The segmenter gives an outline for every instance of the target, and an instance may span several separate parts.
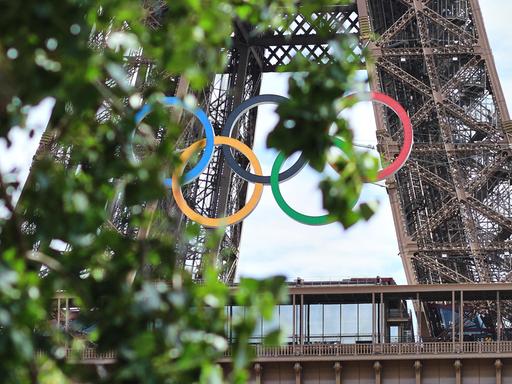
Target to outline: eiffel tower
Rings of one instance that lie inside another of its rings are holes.
[[[512,229],[511,178],[512,169],[510,141],[512,126],[477,0],[358,0],[349,5],[327,7],[316,15],[336,34],[349,34],[359,37],[353,47],[354,57],[359,57],[363,46],[368,48],[375,59],[375,65],[367,69],[370,74],[372,90],[382,92],[398,100],[410,114],[415,132],[415,144],[409,161],[396,175],[386,181],[402,260],[409,283],[439,284],[458,282],[504,282],[512,279],[511,241]],[[326,63],[331,59],[328,44],[329,36],[322,36],[298,13],[289,28],[256,35],[249,25],[237,22],[226,73],[219,74],[201,96],[201,101],[211,120],[215,130],[219,135],[229,113],[243,101],[258,94],[262,75],[288,63],[299,52],[313,61]],[[225,216],[236,212],[245,202],[247,185],[226,166],[221,152],[216,151],[210,164],[198,180],[185,191],[186,199],[198,213],[211,217]],[[380,106],[374,106],[377,124],[378,149],[385,158],[392,159],[400,150],[402,133],[396,116]],[[234,277],[243,222],[227,228],[217,253],[222,264],[221,278],[229,283]],[[198,237],[183,249],[182,265],[199,278],[208,230],[202,229]],[[256,121],[255,110],[251,110],[238,125],[238,139],[252,147]],[[183,145],[197,140],[199,133],[191,128],[183,133]],[[187,84],[176,78],[174,89],[185,93]],[[135,58],[134,69],[145,65],[142,58]],[[172,212],[172,201],[158,206]],[[154,9],[154,24],[158,24],[159,9]],[[246,160],[238,158],[242,165],[247,166]]]
[[[435,284],[476,282],[506,282],[512,280],[512,213],[511,190],[512,171],[511,152],[512,124],[496,70],[478,0],[356,0],[350,5],[326,7],[314,16],[333,31],[333,36],[322,35],[299,13],[288,28],[257,34],[249,25],[236,21],[232,47],[229,52],[229,64],[198,97],[212,123],[216,134],[220,134],[230,112],[243,101],[259,93],[262,76],[288,63],[299,52],[314,62],[325,63],[331,60],[328,41],[338,33],[358,36],[353,45],[354,58],[359,58],[363,47],[369,48],[376,62],[369,68],[361,61],[361,68],[369,71],[372,90],[383,92],[400,102],[410,114],[415,134],[415,143],[409,160],[397,174],[386,181],[401,256],[408,283]],[[226,166],[222,152],[216,149],[208,167],[196,181],[184,188],[185,199],[195,211],[210,218],[234,214],[245,202],[248,185]],[[399,152],[402,140],[400,125],[395,115],[383,107],[374,105],[379,153],[389,160]],[[220,279],[231,283],[235,275],[243,223],[227,227],[217,253],[221,267]],[[200,280],[208,230],[201,229],[199,235],[181,249],[181,265]],[[257,112],[253,109],[238,122],[236,138],[250,146],[254,139]],[[130,74],[141,89],[153,67],[141,55],[130,56]],[[113,225],[126,235],[135,236],[139,230],[127,226],[128,213],[121,202],[114,202],[111,207]],[[201,132],[188,123],[178,146],[183,147],[201,138]],[[168,95],[185,95],[189,89],[184,79],[171,78]],[[145,208],[163,210],[169,215],[179,216],[171,197]],[[64,156],[48,136],[44,136],[39,151],[52,150],[58,159]],[[165,5],[153,7],[149,22],[158,27],[160,14],[165,10]],[[179,226],[184,228],[189,220],[181,215]],[[246,167],[248,161],[241,157],[237,160]]]

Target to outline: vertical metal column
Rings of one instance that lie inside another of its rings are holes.
[[[243,100],[243,94],[247,73],[247,69],[249,57],[249,49],[242,45],[238,50],[239,60],[234,86],[231,91],[233,94],[233,106],[239,105]],[[226,212],[229,195],[229,187],[230,189],[232,171],[225,161],[222,166],[221,174],[222,176],[218,188],[218,195],[216,215],[219,217],[225,216]],[[219,248],[218,252],[220,252]]]
[[[304,296],[305,295],[301,294],[300,299],[300,322],[299,326],[300,330],[300,350],[301,354],[303,353],[304,339],[304,331],[305,333],[304,324]]]
[[[464,295],[463,290],[460,291],[460,295],[459,324],[459,341],[461,345],[460,347],[462,351],[463,346],[464,334]]]
[[[292,297],[292,341],[292,345],[295,347],[297,337],[296,332],[296,301],[295,294],[293,294]]]
[[[452,291],[452,298],[451,303],[452,313],[451,317],[452,321],[452,341],[453,345],[455,345],[456,337],[455,318],[455,291]]]
[[[498,351],[500,350],[500,346],[502,327],[501,307],[500,297],[500,293],[501,292],[497,291],[496,296],[497,316],[497,323],[496,328],[498,347]]]
[[[380,322],[379,326],[381,331],[380,332],[380,341],[382,344],[386,342],[385,337],[386,334],[385,329],[385,316],[384,297],[383,292],[381,292],[380,295]]]
[[[421,341],[422,335],[422,317],[421,319],[422,314],[420,297],[419,293],[416,294],[417,308],[417,313],[416,313],[418,328],[418,342]]]
[[[372,292],[372,344],[375,344],[376,342],[376,311],[375,294],[376,293]]]

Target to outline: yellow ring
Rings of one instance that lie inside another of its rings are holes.
[[[213,228],[232,225],[241,221],[251,213],[256,207],[261,197],[263,190],[263,184],[256,183],[252,196],[245,206],[233,215],[222,218],[210,218],[202,216],[189,207],[184,198],[178,181],[183,173],[186,164],[192,155],[200,149],[204,147],[207,140],[203,139],[194,143],[184,150],[180,157],[182,163],[175,171],[172,176],[172,192],[177,205],[188,218],[206,227]],[[214,140],[214,145],[227,145],[237,150],[246,156],[249,160],[254,169],[256,175],[262,176],[263,172],[259,161],[254,153],[248,146],[241,142],[230,137],[216,136]]]

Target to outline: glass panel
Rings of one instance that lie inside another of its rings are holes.
[[[399,342],[399,327],[397,326],[390,326],[389,333],[390,331],[390,342],[393,343]]]
[[[250,339],[250,343],[258,343],[256,344],[262,343],[262,335],[263,337],[262,328],[262,322],[263,324],[262,318],[260,315],[257,319],[255,329]]]
[[[296,339],[297,342],[300,342],[301,338],[304,334],[305,332],[303,327],[301,331],[301,319],[304,321],[305,317],[304,311],[305,313],[305,308],[302,308],[302,312],[301,310],[301,306],[298,304],[296,304],[295,309],[296,314],[295,319]],[[301,318],[301,312],[303,317]]]
[[[240,306],[232,306],[232,318],[235,319],[239,319],[244,317],[245,312],[245,308]]]
[[[359,330],[358,332],[359,336],[359,340],[365,340],[363,341],[371,340],[372,328],[372,305],[369,303],[365,304],[359,304]]]
[[[340,304],[324,304],[324,341],[334,342],[336,341],[340,341],[340,335],[341,331],[340,326],[340,321],[341,309]]]
[[[280,308],[279,319],[279,323],[281,330],[286,342],[289,343],[293,342],[293,305],[281,305]]]
[[[317,342],[322,341],[323,326],[322,321],[322,312],[323,306],[320,304],[309,304],[309,334],[311,342]]]
[[[342,343],[354,343],[357,335],[358,330],[357,317],[357,304],[342,304],[342,320],[341,329],[342,339]]]
[[[225,306],[225,325],[224,330],[225,334],[228,339],[228,342],[231,338],[230,331],[231,330],[231,326],[230,311],[231,307],[229,306]]]
[[[279,307],[277,306],[273,308],[272,317],[270,320],[265,320],[263,323],[263,335],[264,335],[279,328]]]
[[[231,336],[231,340],[235,340],[236,336],[232,328],[232,324],[239,319],[243,319],[245,315],[245,308],[241,306],[231,306],[231,316],[230,326]]]

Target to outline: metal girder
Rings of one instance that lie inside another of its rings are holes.
[[[451,268],[440,262],[436,259],[426,255],[425,253],[420,255],[413,255],[411,259],[420,264],[425,268],[429,269],[436,272],[440,275],[455,283],[469,283],[473,282],[472,280],[455,270]]]
[[[452,91],[456,91],[467,79],[467,72],[473,72],[475,67],[483,60],[479,56],[474,56],[443,86],[442,90],[443,94],[448,95]]]
[[[299,52],[317,63],[330,63],[329,40],[343,34],[360,35],[361,39],[354,43],[354,57],[358,57],[363,45],[375,53],[377,71],[372,71],[372,89],[384,92],[395,98],[409,111],[417,135],[409,163],[388,182],[390,197],[404,263],[411,281],[419,277],[411,253],[411,243],[434,261],[444,252],[451,261],[462,257],[471,260],[471,277],[476,281],[494,281],[496,275],[491,260],[501,253],[511,251],[512,222],[511,187],[506,178],[512,171],[509,138],[503,128],[512,125],[497,76],[477,0],[422,1],[418,0],[358,0],[352,5],[327,7],[310,19],[300,14],[286,16],[286,27],[270,31],[259,31],[244,23],[236,20],[233,43],[228,52],[229,65],[198,98],[208,113],[218,134],[231,110],[242,101],[258,93],[262,73],[274,71],[286,64]],[[184,195],[188,203],[199,213],[210,217],[234,213],[245,199],[247,185],[226,169],[222,153],[215,151],[212,161],[196,182],[184,187]],[[231,281],[235,274],[242,224],[228,228],[217,253],[221,269],[221,279]],[[197,238],[182,247],[182,263],[199,280],[206,248],[207,230],[201,229]],[[383,149],[400,142],[400,128],[394,116],[378,108],[379,148]],[[128,72],[142,88],[150,81],[153,65],[139,53],[127,59]],[[126,236],[137,236],[139,229],[128,227],[129,213],[120,200],[111,204],[111,224]],[[256,115],[254,110],[241,119],[236,136],[250,146],[253,142]],[[59,162],[69,162],[69,148],[60,148],[47,134],[42,141],[41,148],[49,147]],[[188,123],[178,146],[184,147],[201,137],[201,130]],[[149,12],[148,25],[158,29],[160,15],[165,6],[163,2]],[[172,201],[160,201],[156,209],[164,209],[168,215],[177,215]],[[168,94],[175,94],[179,78],[171,78]],[[376,29],[380,34],[375,42],[367,40]],[[94,44],[104,44],[105,35],[98,35]],[[182,230],[189,221],[182,217],[178,221]],[[238,161],[245,167],[248,161],[237,154]],[[446,264],[442,273],[453,276]],[[384,155],[392,158],[394,151],[387,151]],[[318,29],[320,24],[328,27],[327,31]]]
[[[259,50],[258,58],[262,72],[275,72],[278,67],[288,64],[294,56],[300,53],[310,60],[320,63],[328,63],[333,60],[328,45],[329,41],[341,35],[351,35],[355,37],[354,41],[357,43],[357,37],[360,31],[357,7],[353,4],[341,6],[327,6],[322,11],[314,13],[314,20],[308,18],[301,14],[287,15],[287,26],[283,28],[261,32],[256,30],[247,31],[247,26],[237,21],[237,25],[240,29],[243,39],[234,39],[234,46],[240,48],[240,45]],[[354,51],[353,58],[357,60],[361,58],[362,45],[359,43],[353,47]],[[226,70],[230,72],[236,71],[235,67],[228,66]],[[365,64],[361,62],[362,67]]]
[[[505,228],[512,233],[512,219],[504,216],[493,209],[484,204],[479,200],[471,196],[468,196],[468,204],[473,208],[477,210],[494,222],[498,223],[500,225]]]
[[[498,153],[510,153],[511,149],[512,149],[508,143],[477,142],[473,143],[461,144],[455,144],[450,148],[446,149],[444,145],[440,144],[436,144],[414,143],[414,153],[427,153],[444,152],[448,153],[473,154],[477,155],[483,151],[492,151]]]
[[[394,64],[390,61],[383,57],[377,63],[377,67],[387,72],[406,83],[418,91],[431,98],[431,92],[429,87],[424,84],[424,83],[400,68]]]
[[[374,44],[370,42],[369,49],[377,53],[377,72],[371,87],[397,98],[413,114],[411,118],[416,132],[415,142],[409,163],[395,177],[394,188],[389,190],[393,212],[397,225],[398,234],[401,255],[410,281],[428,279],[422,275],[426,270],[425,265],[435,266],[434,260],[445,260],[443,269],[452,262],[456,265],[463,259],[471,262],[465,279],[481,282],[502,280],[503,270],[510,270],[511,266],[498,264],[498,255],[511,253],[512,245],[508,240],[512,234],[512,216],[510,176],[511,166],[509,138],[503,130],[509,118],[485,32],[477,0],[446,1],[442,2],[427,1],[387,2],[389,8],[382,8],[382,0],[367,0],[371,24],[378,20],[380,37]],[[388,136],[397,137],[396,122],[391,115],[381,115]],[[454,272],[444,269],[440,273],[449,281],[459,281]],[[432,259],[423,259],[423,267],[418,266],[426,251]],[[410,243],[416,243],[416,252]],[[425,83],[425,72],[429,79]]]
[[[399,56],[397,57],[419,56],[423,56],[423,49],[415,47],[407,48],[401,48],[381,47],[377,51],[382,55],[388,57]],[[431,47],[432,53],[441,56],[448,56],[469,54],[473,54],[476,52],[472,46],[455,46],[450,48],[444,47]]]
[[[487,165],[479,172],[479,176],[469,183],[468,188],[468,193],[473,195],[477,190],[479,188],[485,185],[485,183],[489,181],[489,178],[497,172],[504,166],[507,164],[510,164],[510,156],[507,151],[504,153],[500,153],[495,161]]]
[[[454,103],[449,100],[445,100],[445,110],[450,114],[456,117],[466,124],[470,128],[472,128],[478,131],[482,131],[487,135],[492,135],[498,132],[498,128],[494,127],[488,123],[484,122],[479,122],[467,115],[466,111]]]
[[[470,46],[478,42],[477,41],[476,37],[471,35],[464,30],[448,20],[431,9],[425,6],[425,7],[419,9],[421,13],[443,28],[444,31],[449,32],[460,38],[462,43],[466,43],[464,44]]]
[[[414,9],[410,9],[400,17],[400,18],[396,20],[394,24],[385,31],[379,38],[376,42],[377,46],[382,46],[385,44],[390,42],[391,38],[395,36],[399,32],[411,21],[414,19],[415,15]]]
[[[411,166],[411,171],[417,174],[421,178],[425,180],[432,185],[448,193],[455,197],[456,193],[454,186],[450,183],[441,177],[425,168],[417,163],[412,167]]]
[[[452,217],[454,213],[458,212],[459,206],[458,201],[456,197],[452,197],[438,209],[434,216],[432,217],[421,226],[417,228],[416,232],[413,236],[418,234],[421,236],[421,240],[427,243],[432,241],[426,236],[428,236],[443,223]]]
[[[444,243],[437,242],[434,244],[419,244],[417,247],[418,251],[429,253],[436,255],[443,254],[450,254],[459,255],[465,253],[469,253],[471,250],[468,244]],[[498,251],[506,251],[510,250],[510,243],[506,242],[493,242],[481,246],[481,250],[487,252],[492,253]]]
[[[414,126],[426,119],[429,115],[434,107],[435,107],[435,103],[433,99],[429,99],[426,103],[422,105],[418,111],[411,117],[411,120]]]

